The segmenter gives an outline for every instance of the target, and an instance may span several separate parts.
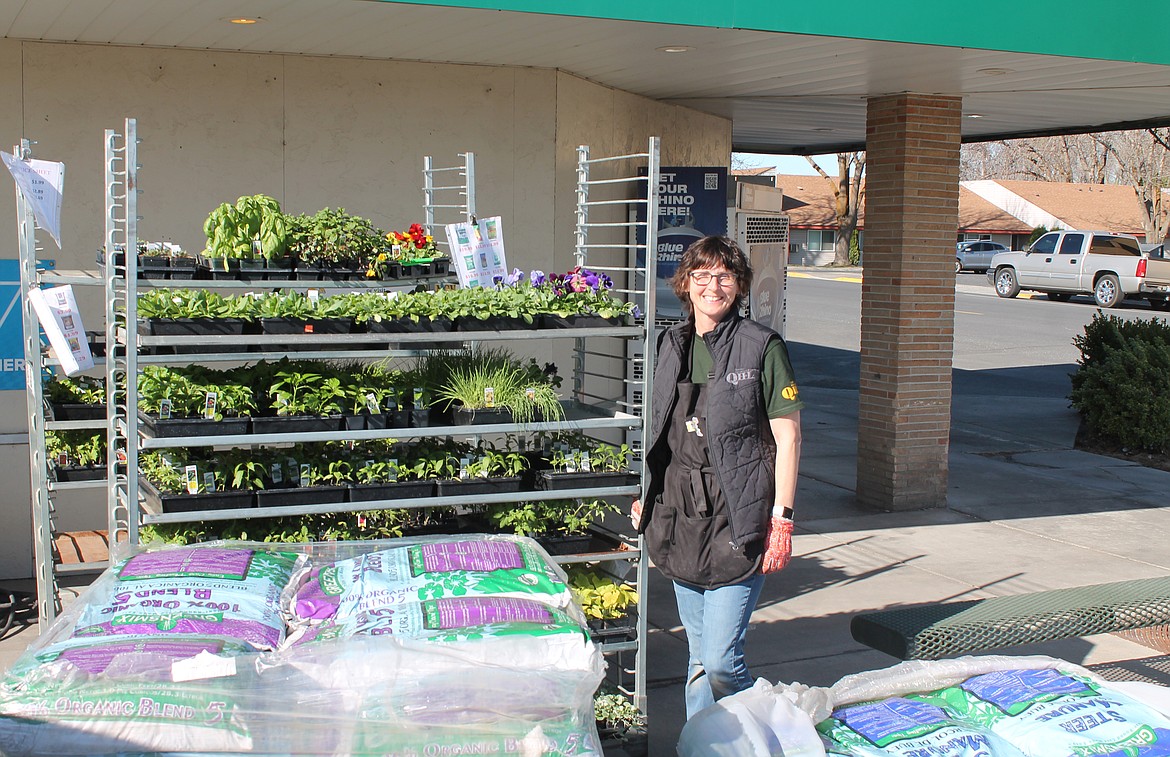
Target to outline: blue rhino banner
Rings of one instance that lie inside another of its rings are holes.
[[[657,318],[681,319],[683,315],[682,307],[669,282],[676,271],[683,252],[696,240],[709,235],[727,233],[727,192],[728,170],[722,167],[664,167],[660,169],[657,259]],[[644,267],[646,262],[643,251],[639,251],[637,262],[639,268]],[[645,222],[645,206],[639,206],[637,221]],[[645,245],[645,238],[639,228],[638,245]]]

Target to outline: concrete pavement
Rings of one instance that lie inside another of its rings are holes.
[[[858,369],[856,353],[793,342],[789,344],[808,408],[802,414],[804,439],[796,518],[795,560],[786,571],[768,579],[749,635],[748,657],[754,675],[770,680],[827,686],[847,674],[889,666],[897,661],[852,641],[848,621],[855,613],[914,604],[974,598],[1156,576],[1170,571],[1170,509],[1164,508],[1170,488],[1170,473],[1072,449],[1079,418],[1065,400],[1068,366],[1042,366],[1013,370],[990,381],[978,371],[955,371],[947,508],[889,514],[860,507],[855,500],[855,477]],[[651,629],[647,649],[650,755],[671,755],[684,719],[682,688],[687,649],[669,584],[652,569],[646,604]],[[1013,650],[1019,653],[1048,653],[1082,664],[1149,655],[1149,649],[1109,635]],[[34,624],[0,641],[0,668],[5,669],[36,635]]]

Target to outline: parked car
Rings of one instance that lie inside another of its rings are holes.
[[[1046,233],[1024,251],[1000,252],[993,257],[987,276],[1000,297],[1013,298],[1023,289],[1044,292],[1052,300],[1067,301],[1075,294],[1092,294],[1098,306],[1108,308],[1117,306],[1129,295],[1141,295],[1148,261],[1141,251],[1137,238],[1131,235],[1100,231],[1063,230]]]
[[[1170,310],[1170,251],[1166,250],[1166,245],[1149,246],[1146,252],[1148,258],[1146,276],[1142,284],[1142,291],[1152,308],[1159,310]]]
[[[1010,251],[1009,247],[1001,243],[984,240],[970,240],[956,243],[956,257],[955,270],[956,274],[966,271],[986,272],[990,266],[992,257],[997,253]]]

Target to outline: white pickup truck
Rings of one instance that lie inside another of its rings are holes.
[[[1092,294],[1098,306],[1109,308],[1117,306],[1129,295],[1144,296],[1144,285],[1148,261],[1142,253],[1137,238],[1131,235],[1100,231],[1062,230],[1044,234],[1025,250],[999,253],[993,257],[987,274],[999,297],[1014,298],[1022,289],[1043,292],[1052,300],[1066,301],[1076,294]]]
[[[1167,245],[1163,244],[1148,251],[1148,261],[1146,275],[1142,285],[1142,292],[1149,301],[1152,307],[1157,310],[1170,310],[1170,251],[1166,250]]]

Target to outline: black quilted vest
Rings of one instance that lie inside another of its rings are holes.
[[[775,444],[769,424],[760,379],[765,347],[779,334],[733,312],[704,337],[713,359],[713,375],[707,387],[708,416],[706,420],[709,455],[728,505],[731,530],[737,545],[741,546],[764,538],[775,495]],[[692,320],[668,328],[660,343],[652,387],[647,489],[644,495],[640,532],[649,523],[655,498],[662,494],[664,471],[671,457],[665,441],[665,427],[678,396],[677,382],[684,380],[689,369],[687,344],[695,331]]]

